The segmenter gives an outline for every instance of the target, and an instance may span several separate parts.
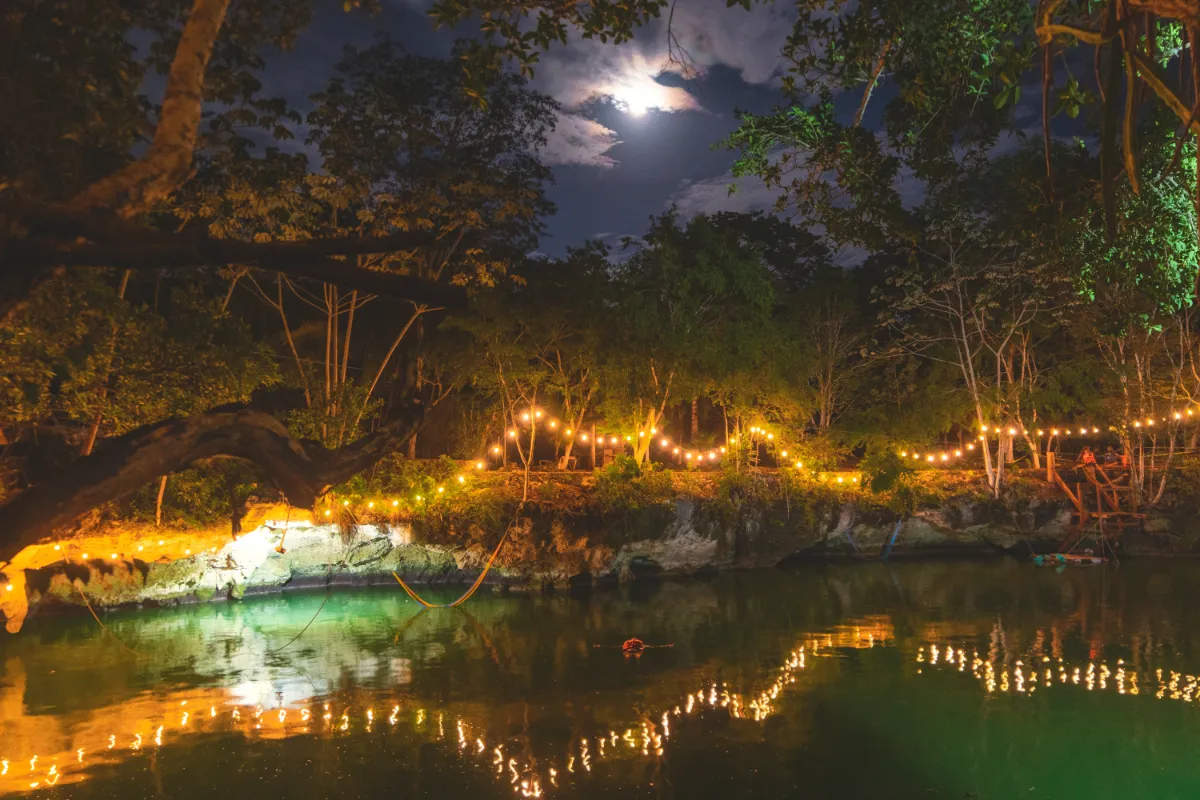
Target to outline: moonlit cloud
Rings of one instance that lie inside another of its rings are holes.
[[[778,191],[770,188],[758,178],[734,178],[729,172],[715,177],[697,181],[684,180],[667,201],[666,207],[674,206],[682,218],[687,219],[698,215],[722,212],[767,212],[773,210]],[[735,187],[735,191],[730,192],[730,187]]]
[[[614,147],[620,143],[615,132],[597,122],[574,113],[558,112],[555,129],[547,135],[547,143],[539,152],[543,163],[549,166],[578,165],[612,168],[616,162],[608,153]]]

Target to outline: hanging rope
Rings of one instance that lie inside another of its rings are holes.
[[[91,605],[83,591],[78,580],[72,582],[90,613],[105,634],[106,633],[112,638],[125,650],[137,658],[142,659],[147,659],[146,655],[130,647],[120,640],[103,622],[98,616]]]
[[[486,563],[483,570],[472,585],[463,595],[453,602],[448,604],[436,604],[426,601],[401,579],[396,572],[392,571],[393,576],[397,582],[412,599],[426,608],[451,608],[456,607],[467,601],[478,589],[482,584],[516,522],[524,502],[518,505],[512,521],[506,528],[499,542]]]

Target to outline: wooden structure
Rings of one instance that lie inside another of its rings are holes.
[[[1059,552],[1068,553],[1089,535],[1094,535],[1100,540],[1102,548],[1107,543],[1110,547],[1128,525],[1140,525],[1147,515],[1138,509],[1137,497],[1132,487],[1128,469],[1110,465],[1107,470],[1098,464],[1077,467],[1066,480],[1058,473],[1053,452],[1049,452],[1046,461],[1047,480],[1057,485],[1071,502],[1075,510],[1073,516],[1075,521],[1067,535],[1058,546]]]

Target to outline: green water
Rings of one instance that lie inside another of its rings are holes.
[[[326,600],[322,593],[249,600],[241,603],[109,614],[106,634],[88,617],[35,618],[19,636],[0,639],[0,789],[63,798],[649,797],[986,798],[1188,798],[1200,796],[1200,720],[1197,594],[1200,564],[1130,563],[1117,570],[1075,569],[1061,573],[1008,561],[992,563],[869,564],[744,573],[571,596],[478,596],[465,609],[420,612],[398,589],[335,592],[304,634],[284,649]],[[618,646],[633,635],[656,647],[627,659]]]

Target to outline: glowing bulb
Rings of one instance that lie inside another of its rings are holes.
[[[692,458],[692,454],[689,452],[685,454],[685,458],[690,460]]]
[[[948,455],[944,453],[942,454],[941,455],[941,460],[945,461],[948,460]]]
[[[508,433],[509,437],[511,438],[515,438],[516,434],[515,430],[510,429]]]
[[[1009,429],[1008,427],[1008,433],[1010,436],[1015,435],[1016,432],[1014,428],[1010,427]]]
[[[375,505],[374,501],[370,501],[368,504],[368,508],[371,509],[373,509]]]
[[[676,448],[673,449],[673,454],[677,455],[680,453],[680,449],[676,447]]]
[[[1057,429],[1053,429],[1051,432],[1052,437],[1053,436],[1057,436],[1059,435],[1059,431]]]
[[[399,503],[399,501],[398,500],[394,500],[392,503],[393,508],[394,508],[398,507]]]
[[[327,508],[324,512],[325,517],[330,517],[332,512],[328,509]]]
[[[163,540],[159,540],[158,543],[159,546],[163,546],[164,542]]]
[[[726,452],[726,448],[724,447],[720,447],[719,449],[721,453],[725,453]]]
[[[661,440],[660,445],[661,447],[665,448],[669,446],[668,440],[664,438],[664,439]]]
[[[581,440],[585,442],[588,440],[588,436],[586,433],[581,435]]]
[[[523,412],[521,417],[522,421],[528,421],[530,417],[528,413],[526,411],[524,414]]]
[[[6,585],[6,591],[11,592],[15,589],[12,583]]]
[[[927,457],[927,461],[929,462],[933,462],[934,460],[934,456],[932,455],[928,455]]]
[[[954,454],[956,457],[960,457],[962,454],[961,450],[956,450],[955,449]]]
[[[787,457],[788,453],[786,450],[782,450],[784,451],[781,451],[781,456],[785,458]]]
[[[612,436],[611,438],[610,436],[610,444],[614,444],[613,445],[617,444],[617,438],[616,436]]]
[[[477,461],[475,466],[477,470],[482,470],[486,467],[485,466],[484,462],[480,461],[478,463]]]
[[[112,560],[116,560],[118,556],[116,553],[112,553],[110,557]]]
[[[798,469],[802,468],[803,465],[801,461],[797,461],[796,463],[795,461],[795,467]]]
[[[638,434],[639,438],[641,438],[645,436],[645,432],[643,431],[639,431]]]
[[[349,501],[344,499],[343,504],[344,507],[349,505]]]
[[[569,428],[565,430],[565,435],[566,435],[570,436],[572,433],[572,429]]]
[[[442,494],[440,493],[444,493],[444,487],[440,486],[438,487],[437,488],[437,493]]]
[[[458,482],[461,484],[465,482],[465,479],[463,475],[458,475],[457,478]]]
[[[549,423],[549,427],[553,429],[554,428],[556,428],[557,422],[553,420],[552,419]]]
[[[837,483],[843,483],[843,477],[839,476],[837,478]]]
[[[1043,435],[1044,435],[1044,431],[1042,429],[1038,429],[1037,432],[1036,432],[1039,437]]]
[[[543,412],[539,410],[535,412],[535,416],[536,418],[540,418],[543,416]]]
[[[988,427],[987,425],[983,425],[982,427],[981,425],[981,430],[986,433],[988,431]]]
[[[82,559],[84,559],[85,560],[89,558],[88,552],[87,554],[86,552],[82,554]]]
[[[773,434],[769,434],[771,433],[767,434],[767,439],[769,440],[773,440]]]
[[[973,451],[974,447],[973,443],[969,443],[967,446],[967,448],[969,451]]]
[[[140,552],[144,550],[144,547],[141,545],[138,546],[138,551]]]
[[[1134,426],[1135,428],[1139,428],[1141,427],[1141,423],[1139,421],[1135,421]]]
[[[61,546],[57,544],[54,545],[54,550],[58,552],[61,548]]]
[[[1099,429],[1097,427],[1093,427],[1093,433],[1098,433]]]
[[[421,495],[416,495],[415,499],[416,499],[417,502],[421,502],[423,500],[423,496]]]
[[[630,442],[632,438],[632,437],[628,435],[624,437],[626,442]]]
[[[496,445],[498,446],[493,446],[492,450],[493,454],[498,454],[502,451],[501,450],[500,446]]]
[[[649,432],[653,435],[657,433],[657,431],[656,427],[652,427]]]

